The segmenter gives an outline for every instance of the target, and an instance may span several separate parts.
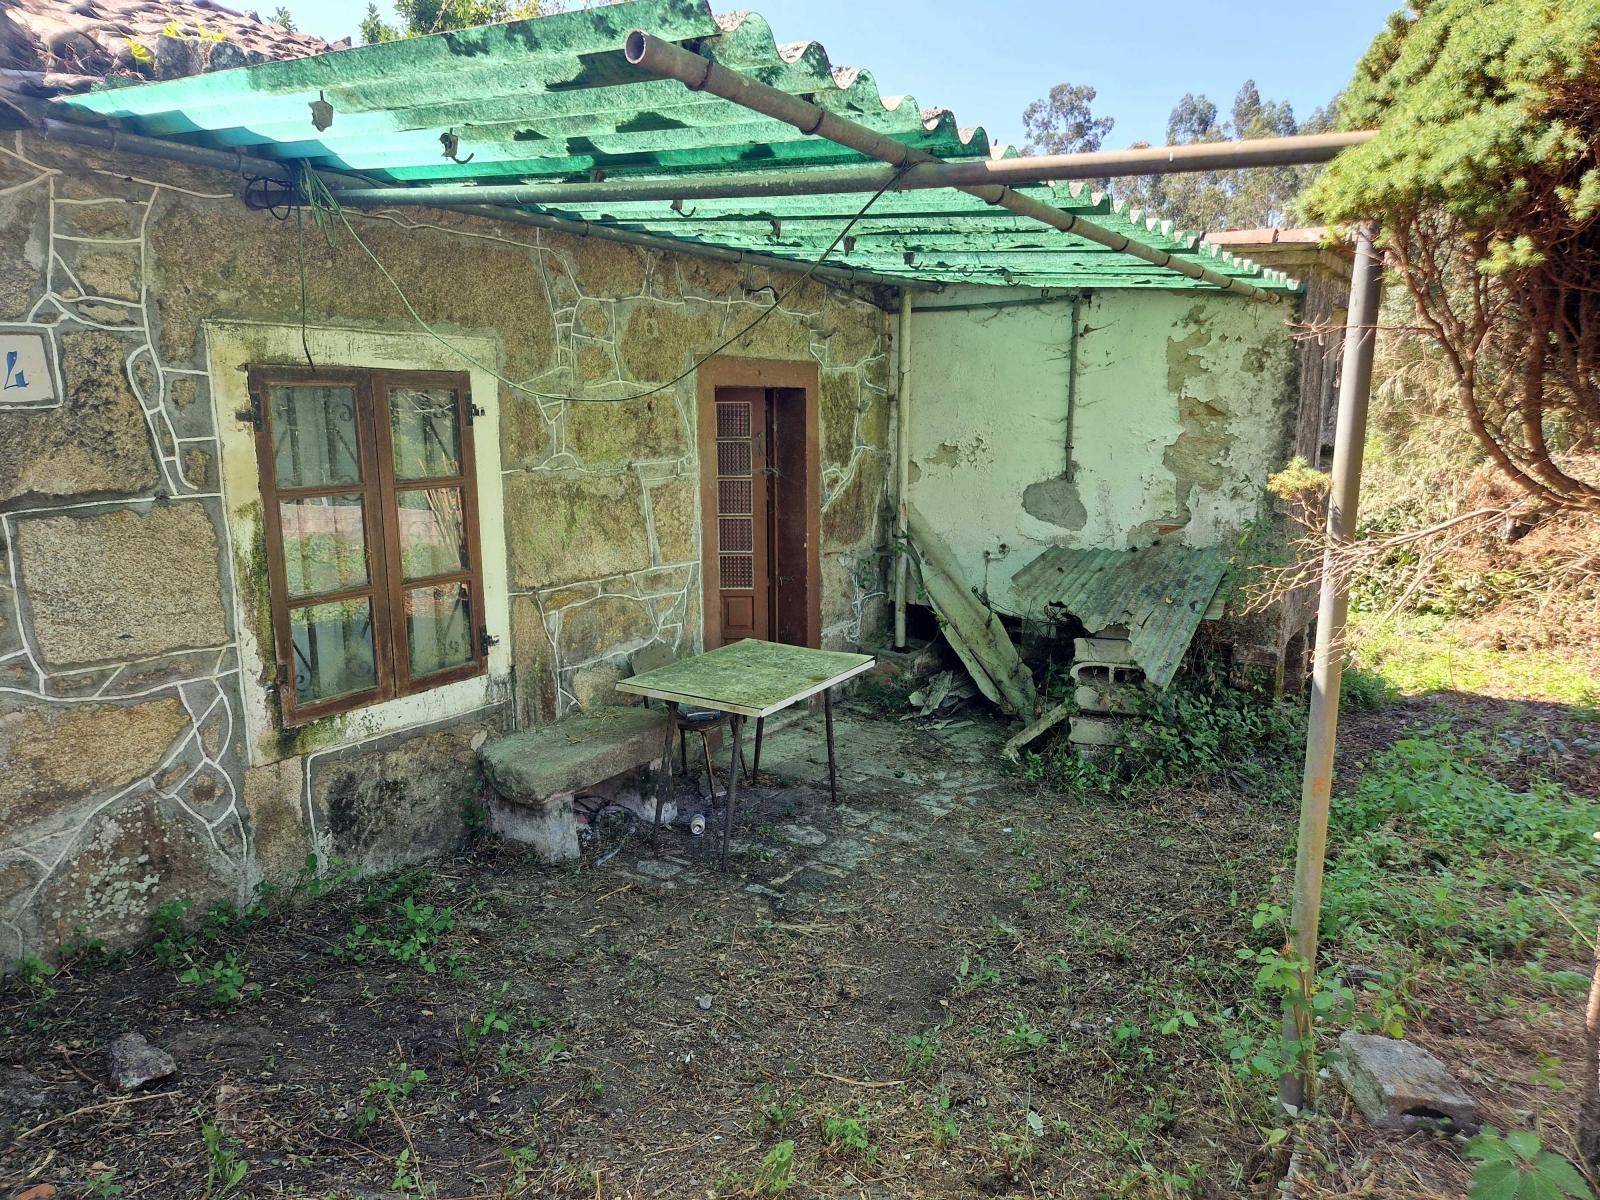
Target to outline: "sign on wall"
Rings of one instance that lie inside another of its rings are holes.
[[[55,378],[52,347],[46,333],[40,331],[0,328],[0,407],[52,407],[61,399]]]

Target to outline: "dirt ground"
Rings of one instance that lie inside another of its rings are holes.
[[[819,719],[810,717],[768,740],[761,783],[742,807],[731,872],[715,871],[709,842],[674,828],[653,857],[639,836],[602,841],[602,861],[555,869],[496,845],[394,880],[355,885],[200,940],[99,964],[91,952],[55,976],[0,991],[0,1147],[0,1192],[50,1183],[64,1196],[535,1197],[1230,1197],[1270,1194],[1288,1161],[1287,1145],[1271,1146],[1268,1090],[1238,1080],[1217,1048],[1218,1026],[1262,1005],[1235,953],[1259,942],[1249,915],[1287,869],[1296,812],[1285,792],[1172,791],[1142,803],[1096,803],[1053,796],[1000,763],[1004,726],[981,719],[937,729],[851,708],[840,723],[843,804],[829,804]],[[106,1083],[105,1045],[130,1029],[174,1055],[177,1075],[125,1096]],[[1321,1133],[1352,1148],[1340,1167],[1381,1162],[1393,1142],[1449,1179],[1454,1151],[1366,1129],[1346,1113]],[[1431,714],[1405,707],[1349,720],[1348,754],[1360,757]],[[180,984],[189,963],[242,970],[242,996],[217,998],[214,973]],[[1371,1196],[1412,1194],[1383,1173]],[[1536,1029],[1522,1053],[1530,1068],[1545,1048]],[[1554,1011],[1548,1027],[1556,1039],[1571,1013]],[[1342,1194],[1308,1182],[1300,1195]]]

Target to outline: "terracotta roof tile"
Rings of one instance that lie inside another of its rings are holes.
[[[319,54],[349,45],[289,31],[252,13],[241,13],[208,0],[0,0],[0,67],[36,75],[43,91],[81,91],[101,79],[147,80],[176,78],[210,71]]]

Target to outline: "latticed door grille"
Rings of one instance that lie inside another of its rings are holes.
[[[755,473],[754,405],[748,400],[720,400],[716,402],[719,583],[722,590],[753,590],[756,585],[754,489]]]

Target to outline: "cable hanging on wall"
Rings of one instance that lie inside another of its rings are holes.
[[[505,377],[452,342],[432,327],[418,312],[404,290],[377,255],[355,229],[327,185],[314,171],[299,171],[299,194],[295,204],[297,215],[302,206],[309,209],[318,227],[341,225],[379,271],[401,301],[409,315],[424,332],[456,356],[488,374],[513,391],[541,400],[568,403],[630,403],[647,399],[670,390],[693,375],[706,362],[745,337],[781,307],[792,294],[807,282],[881,197],[893,188],[908,167],[901,167],[873,193],[801,275],[780,292],[775,290],[773,302],[742,328],[693,361],[690,366],[669,381],[623,397],[590,397],[544,392]],[[302,243],[302,307],[305,297]]]

